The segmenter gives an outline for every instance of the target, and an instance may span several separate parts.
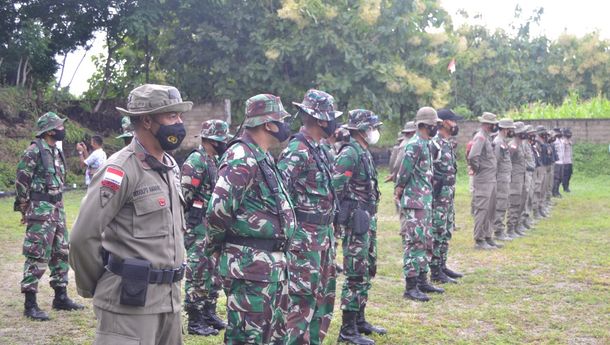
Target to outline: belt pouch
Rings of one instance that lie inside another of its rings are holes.
[[[121,284],[120,304],[132,306],[144,306],[145,304],[151,268],[151,264],[149,261],[130,258],[126,258],[123,262],[121,274],[122,279]]]

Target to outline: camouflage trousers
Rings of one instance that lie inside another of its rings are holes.
[[[187,255],[187,264],[185,272],[185,305],[186,309],[192,309],[203,310],[205,303],[216,303],[218,294],[222,287],[222,281],[219,275],[217,264],[218,258],[214,256],[206,256],[205,253],[206,240],[205,231],[202,224],[193,229],[187,228],[184,237],[184,242]]]
[[[225,294],[227,295],[227,314],[228,324],[225,332],[224,343],[228,345],[254,344],[261,345],[282,345],[286,343],[286,316],[289,302],[288,289],[288,284],[286,280],[275,282],[264,282],[240,279],[225,278],[223,282]]]
[[[23,247],[23,254],[26,258],[24,266],[24,271],[23,278],[21,282],[21,292],[38,292],[38,284],[47,267],[50,269],[50,283],[51,287],[65,287],[68,283],[68,273],[69,269],[68,258],[69,245],[68,242],[68,234],[63,216],[60,221],[50,220],[41,220],[42,217],[36,217],[39,219],[26,218],[27,222],[26,232]],[[63,215],[63,208],[56,211]]]
[[[365,306],[368,300],[368,292],[371,287],[371,280],[376,274],[377,243],[376,239],[377,221],[376,216],[372,216],[370,223],[370,232],[363,234],[354,234],[350,227],[345,228],[342,244],[344,258],[343,263],[344,273],[346,277],[342,288],[341,299],[341,309],[347,311],[358,311]]]
[[[438,267],[447,259],[449,244],[455,225],[454,221],[455,219],[455,210],[453,202],[449,203],[437,204],[433,206],[432,215],[432,230],[433,246],[431,259],[429,265],[432,267]]]
[[[410,278],[417,277],[420,273],[429,271],[429,263],[432,257],[432,251],[434,247],[434,240],[432,234],[432,209],[403,209],[400,216],[401,232],[403,247],[403,271],[406,278]]]
[[[336,277],[334,247],[331,240],[331,245],[319,251],[291,251],[289,266],[289,288],[290,302],[287,319],[288,339],[286,344],[296,345],[307,344],[321,344],[326,335],[332,319],[336,290]]]

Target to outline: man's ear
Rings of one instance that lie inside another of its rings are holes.
[[[149,130],[151,129],[153,120],[151,115],[141,115],[141,122],[143,126],[143,128]]]

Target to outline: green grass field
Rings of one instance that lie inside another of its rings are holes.
[[[392,185],[383,183],[379,227],[379,270],[370,295],[369,320],[388,329],[388,335],[374,338],[377,344],[397,345],[418,344],[610,344],[610,188],[610,177],[585,178],[576,176],[571,193],[557,201],[551,217],[542,221],[524,238],[513,241],[501,250],[489,252],[472,250],[472,219],[469,214],[469,198],[465,179],[461,177],[457,192],[457,223],[460,227],[451,243],[449,265],[467,274],[458,285],[445,286],[448,291],[443,295],[433,295],[431,301],[423,304],[402,299],[404,284],[401,274],[401,249],[397,217],[390,199]],[[91,344],[95,333],[95,322],[90,300],[76,299],[88,306],[84,312],[51,312],[52,321],[44,323],[28,321],[22,316],[23,300],[19,288],[23,260],[21,246],[24,229],[19,223],[19,214],[12,212],[12,199],[1,199],[0,204],[0,268],[4,278],[0,280],[0,344]],[[52,295],[47,274],[42,283],[39,298],[42,307],[49,312]],[[67,198],[67,212],[70,225],[74,220],[82,194],[70,193]],[[222,344],[222,337],[205,338],[185,336],[187,345]],[[335,317],[325,344],[335,344],[340,322],[340,310]],[[70,286],[72,296],[76,296],[73,281]]]

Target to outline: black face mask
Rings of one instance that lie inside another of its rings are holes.
[[[337,123],[336,119],[334,119],[330,121],[327,121],[327,126],[325,127],[321,127],[325,134],[326,134],[326,138],[330,137],[335,131],[337,127]]]
[[[219,157],[223,155],[226,151],[228,147],[226,142],[216,142],[216,146],[214,147],[216,152]]]
[[[451,127],[450,132],[451,136],[457,136],[459,132],[459,128],[456,124],[456,126]]]
[[[427,130],[428,128],[428,133],[430,138],[435,137],[438,131],[438,126],[428,125],[426,125]]]
[[[270,131],[268,132],[273,136],[281,143],[287,140],[290,136],[290,129],[287,123],[283,122],[275,121],[271,122],[273,123],[279,128],[278,132],[274,132]]]
[[[54,129],[55,134],[52,135],[52,138],[57,141],[62,141],[65,137],[65,133],[66,135],[65,129],[60,130],[58,129]]]
[[[509,138],[513,138],[514,136],[514,132],[512,131],[508,131],[507,136]]]
[[[499,131],[499,126],[497,125],[492,125],[492,133],[495,133]]]
[[[160,124],[160,128],[154,135],[163,150],[166,151],[177,149],[186,136],[186,131],[183,123],[177,123],[172,125],[164,125]]]
[[[518,134],[519,138],[523,140],[528,139],[528,135],[526,134],[519,134],[519,136]]]

